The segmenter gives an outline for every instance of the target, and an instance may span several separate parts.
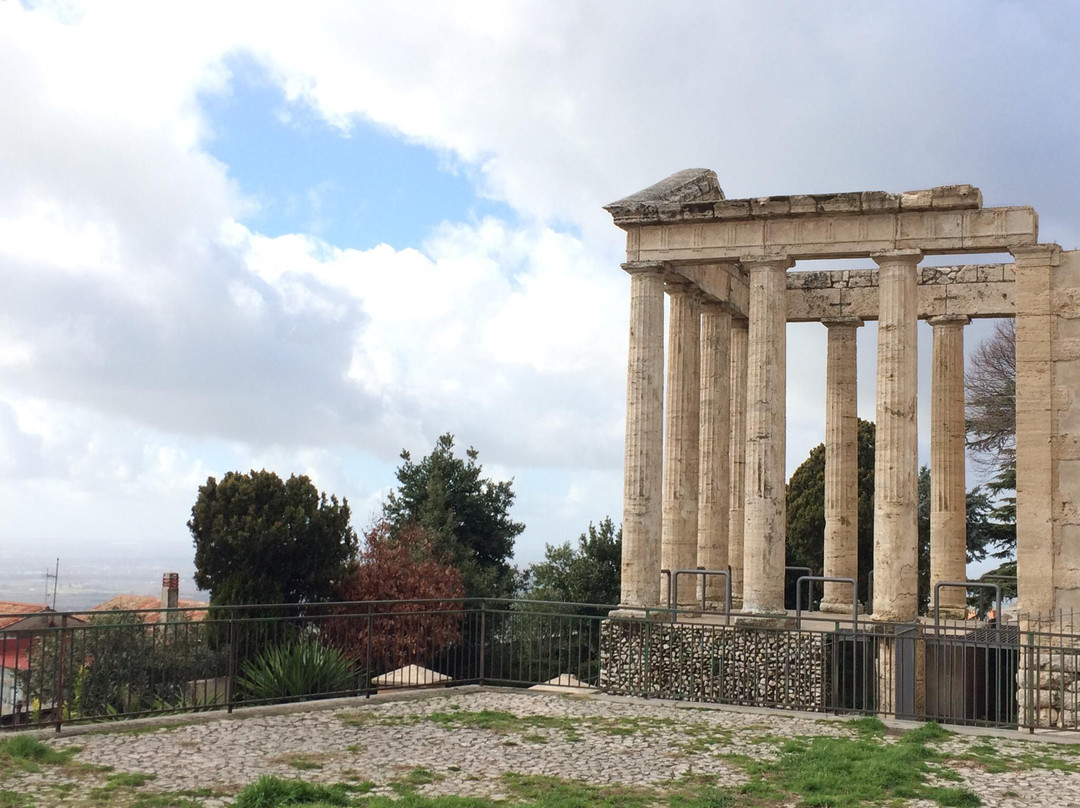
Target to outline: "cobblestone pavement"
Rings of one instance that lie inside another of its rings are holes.
[[[214,793],[197,797],[206,808],[228,805],[231,795],[263,774],[327,783],[371,781],[376,793],[391,793],[392,783],[412,782],[421,793],[501,797],[506,772],[582,780],[595,785],[659,786],[690,774],[715,776],[719,785],[739,785],[747,776],[730,756],[775,757],[778,743],[795,736],[852,735],[843,722],[796,715],[680,707],[664,702],[493,690],[454,690],[404,700],[355,702],[343,707],[234,717],[148,730],[89,733],[50,740],[55,747],[79,746],[75,762],[112,767],[115,772],[154,774],[147,788],[164,793],[207,788]],[[988,806],[1080,806],[1080,774],[1041,768],[991,774],[975,763],[951,766]],[[7,776],[0,787],[28,796],[36,806],[79,804],[75,795],[89,788],[87,777],[105,776],[43,768],[40,772]],[[1015,755],[1056,755],[1080,765],[1080,748],[1025,741],[990,738],[994,748]],[[957,735],[940,747],[961,755],[980,739]]]

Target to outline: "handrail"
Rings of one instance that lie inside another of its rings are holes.
[[[666,594],[666,605],[669,610],[672,606],[672,593],[671,589],[672,585],[672,574],[671,570],[667,568],[663,568],[660,572],[662,577],[666,576],[667,581]]]
[[[934,619],[935,633],[940,631],[940,588],[945,587],[964,588],[966,593],[967,588],[992,588],[995,592],[996,604],[995,618],[1000,625],[1001,619],[1002,599],[1001,588],[998,584],[976,581],[942,581],[935,584],[933,596],[934,606]]]
[[[684,574],[702,576],[702,607],[704,612],[705,598],[705,579],[710,575],[723,575],[725,580],[725,624],[730,625],[732,595],[731,578],[728,570],[710,570],[700,568],[696,569],[674,570],[672,589],[668,591],[673,597],[676,610],[678,606],[677,594],[678,590],[678,577]],[[672,612],[672,623],[677,621],[677,610]]]
[[[856,579],[848,577],[824,576],[807,575],[799,577],[796,582],[796,629],[801,629],[801,585],[805,580],[808,584],[814,581],[842,583],[850,583],[852,587],[852,612],[853,630],[857,629],[858,617],[857,585]],[[810,591],[808,585],[808,596]]]

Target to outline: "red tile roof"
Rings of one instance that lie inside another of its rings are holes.
[[[47,605],[7,601],[0,601],[0,629],[4,629],[8,626],[21,620],[26,616],[52,610]]]
[[[133,595],[118,595],[96,606],[92,607],[91,611],[96,612],[112,610],[130,611],[151,610],[160,610],[161,602],[160,597]],[[179,599],[178,607],[182,609],[190,609],[195,610],[182,612],[185,619],[196,621],[204,620],[206,614],[205,609],[209,604],[205,602],[187,599]],[[152,623],[158,622],[160,618],[160,611],[142,613],[143,622]]]

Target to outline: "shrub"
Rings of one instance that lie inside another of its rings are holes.
[[[409,664],[427,665],[448,647],[461,640],[463,582],[461,571],[437,557],[428,531],[417,525],[407,525],[396,532],[384,518],[364,533],[364,545],[357,562],[352,565],[336,593],[342,601],[391,601],[374,606],[375,616],[370,619],[353,607],[338,607],[338,615],[325,622],[324,632],[330,641],[359,662],[370,658],[373,669],[386,670]]]
[[[354,674],[350,662],[340,650],[323,644],[316,637],[301,637],[272,646],[244,664],[237,680],[237,687],[244,698],[251,700],[281,700],[324,696],[352,691],[354,683]]]

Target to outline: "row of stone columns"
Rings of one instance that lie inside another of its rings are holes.
[[[654,606],[668,599],[658,571],[731,566],[734,597],[750,615],[784,614],[784,561],[786,530],[786,271],[794,262],[780,255],[743,261],[749,280],[749,320],[733,320],[728,305],[706,300],[696,287],[654,265],[623,265],[632,276],[624,502],[623,606]],[[875,617],[884,620],[913,620],[917,609],[917,279],[918,251],[895,251],[873,257],[880,267],[875,525]],[[963,372],[963,317],[931,318],[934,331],[932,469],[932,580],[963,580],[965,563]],[[861,319],[827,319],[826,488],[825,574],[857,578],[858,488],[855,334]],[[850,608],[850,585],[826,584],[822,609],[844,613]],[[964,590],[944,589],[941,601],[947,615],[963,610]],[[663,296],[666,288],[671,301],[665,386]],[[679,605],[695,603],[697,590],[686,578],[679,586]],[[711,602],[722,601],[723,581],[714,577],[705,589]],[[667,394],[665,443],[663,392]]]

